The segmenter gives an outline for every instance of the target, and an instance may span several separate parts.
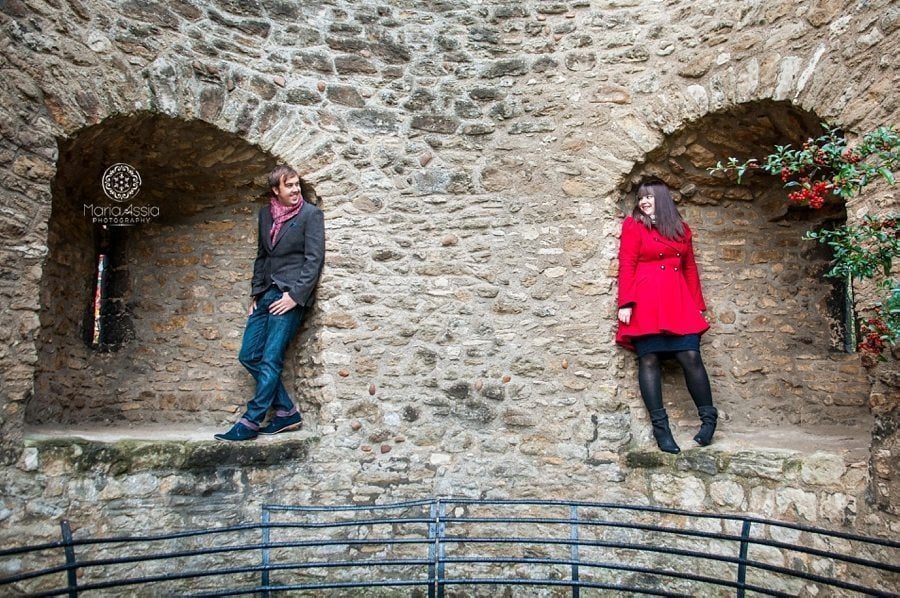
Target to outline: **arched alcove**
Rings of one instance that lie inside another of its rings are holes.
[[[139,426],[150,423],[185,423],[216,426],[235,418],[252,391],[252,380],[236,360],[249,301],[249,281],[256,250],[256,213],[265,201],[265,177],[277,159],[238,137],[200,121],[184,121],[153,114],[115,116],[59,142],[58,172],[52,184],[52,212],[49,224],[49,251],[41,284],[41,325],[33,395],[26,408],[26,424]],[[129,164],[140,176],[140,191],[133,198],[116,202],[104,194],[103,179],[110,165]],[[99,338],[89,330],[97,321],[94,302],[100,254],[106,255],[105,283],[100,320],[111,329]],[[312,343],[309,318],[295,346]],[[317,202],[314,190],[304,183],[304,197]],[[289,360],[289,368],[304,369],[306,360]],[[292,372],[291,379],[304,378],[310,372]]]
[[[783,102],[761,102],[739,106],[725,113],[709,115],[669,137],[630,173],[624,192],[630,212],[635,184],[647,175],[662,178],[672,187],[680,210],[695,232],[695,248],[712,326],[701,347],[712,380],[714,396],[724,419],[723,430],[733,440],[759,446],[790,446],[814,451],[833,442],[835,447],[867,447],[872,425],[867,403],[869,388],[868,377],[857,356],[849,352],[846,336],[847,306],[842,285],[823,277],[830,258],[827,248],[802,238],[806,231],[847,221],[843,203],[833,200],[820,210],[790,206],[780,179],[760,173],[748,175],[740,186],[732,177],[710,175],[708,168],[730,156],[763,158],[777,145],[790,144],[797,148],[808,138],[822,134],[819,118]],[[685,426],[696,427],[696,413],[674,362],[664,373],[664,393],[669,411]]]

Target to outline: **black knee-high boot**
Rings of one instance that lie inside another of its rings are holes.
[[[701,428],[694,437],[695,442],[701,446],[706,446],[710,444],[716,428],[718,412],[713,405],[709,379],[699,351],[688,350],[678,352],[674,355],[682,367],[689,392],[697,408],[701,421]]]
[[[710,444],[714,433],[716,429],[718,414],[717,409],[713,406],[700,406],[698,409],[698,414],[701,420],[701,426],[699,431],[694,437],[694,441],[701,446],[706,446]]]
[[[676,454],[680,453],[680,449],[673,438],[665,408],[649,411],[652,427],[652,432],[655,439],[660,450],[669,453]]]
[[[661,389],[661,379],[659,357],[656,353],[649,353],[639,357],[638,363],[639,367],[638,377],[641,395],[651,419],[653,435],[661,451],[676,454],[681,451],[673,438],[669,425],[667,414],[662,402]]]

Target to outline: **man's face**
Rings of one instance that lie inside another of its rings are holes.
[[[285,206],[293,206],[300,202],[301,196],[300,182],[298,176],[283,177],[280,182],[278,187],[273,187],[272,190],[281,204]]]

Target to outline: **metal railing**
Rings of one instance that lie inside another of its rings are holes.
[[[720,595],[753,596],[839,595],[896,596],[900,582],[900,542],[745,516],[702,513],[646,506],[577,502],[528,500],[509,501],[442,498],[381,505],[311,506],[264,505],[259,523],[157,535],[102,538],[75,538],[67,521],[62,521],[62,541],[0,550],[0,595],[62,596],[157,595],[216,596],[257,595],[264,597],[289,590],[293,595],[408,594],[442,598],[448,590],[457,595],[542,588],[543,594],[580,597],[584,590],[613,590],[621,593],[672,596]]]

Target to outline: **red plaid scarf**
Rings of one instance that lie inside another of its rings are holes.
[[[274,244],[278,234],[284,223],[295,215],[299,213],[304,203],[302,196],[299,202],[293,206],[285,206],[273,195],[270,201],[270,209],[273,220],[273,225],[271,231],[271,241]]]

